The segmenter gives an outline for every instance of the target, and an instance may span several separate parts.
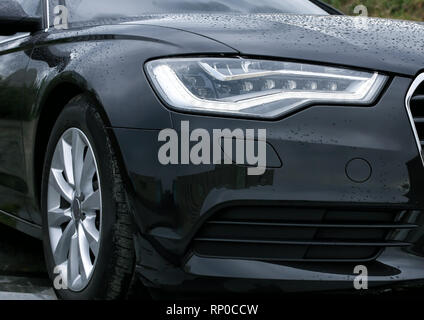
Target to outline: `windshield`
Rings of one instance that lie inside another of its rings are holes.
[[[130,19],[146,15],[161,14],[188,14],[192,13],[231,14],[254,14],[258,13],[273,14],[299,14],[326,15],[328,13],[310,1],[306,0],[104,0],[100,1],[90,0],[50,0],[50,24],[53,25],[57,15],[63,14],[63,7],[57,6],[65,6],[68,24],[77,24],[85,22],[95,22],[100,20],[115,19]]]

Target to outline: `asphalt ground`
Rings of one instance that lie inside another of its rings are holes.
[[[56,299],[54,292],[51,288],[45,267],[42,245],[41,241],[32,238],[10,228],[6,226],[0,225],[0,300],[49,300]]]

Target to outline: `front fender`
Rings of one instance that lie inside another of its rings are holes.
[[[43,103],[58,84],[65,82],[73,83],[85,91],[91,92],[96,97],[103,108],[112,127],[136,128],[141,129],[158,129],[169,128],[171,124],[170,116],[168,110],[159,103],[155,94],[151,89],[143,69],[144,63],[148,60],[159,56],[222,53],[237,53],[223,44],[190,33],[162,27],[148,26],[116,25],[112,26],[93,27],[82,30],[72,30],[41,34],[35,40],[35,46],[28,68],[28,72],[35,76],[34,82],[35,90],[38,94],[37,102],[30,113],[35,118],[40,114]]]

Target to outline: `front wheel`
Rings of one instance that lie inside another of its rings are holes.
[[[42,190],[43,240],[47,267],[58,297],[65,299],[112,299],[125,298],[130,288],[133,278],[135,258],[133,245],[130,212],[117,161],[101,117],[88,97],[81,95],[69,102],[60,115],[52,131],[48,145],[43,173]]]

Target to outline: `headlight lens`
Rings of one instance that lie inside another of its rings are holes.
[[[231,114],[241,116],[261,118],[273,118],[287,113],[306,105],[321,103],[329,103],[368,104],[372,103],[383,87],[387,77],[376,73],[358,71],[342,68],[329,67],[309,64],[235,58],[176,58],[151,61],[146,64],[147,73],[160,95],[170,106],[179,110],[208,113]]]

